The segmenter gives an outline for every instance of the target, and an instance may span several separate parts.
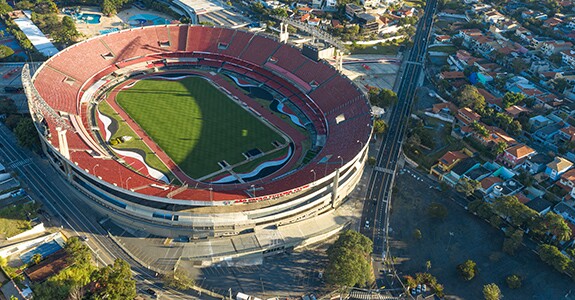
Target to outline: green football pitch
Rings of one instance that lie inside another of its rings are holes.
[[[273,140],[284,144],[284,139],[255,116],[245,110],[203,78],[189,77],[178,81],[154,79],[141,80],[132,87],[118,93],[116,101],[186,174],[194,178],[199,178],[221,169],[217,162],[224,160],[232,165],[246,160],[242,153],[257,148],[264,152],[274,149]]]

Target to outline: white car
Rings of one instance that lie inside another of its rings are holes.
[[[365,228],[369,229],[369,225],[370,227],[369,222],[367,219],[365,223]]]

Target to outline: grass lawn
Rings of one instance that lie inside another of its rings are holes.
[[[457,50],[457,48],[453,46],[435,46],[437,47],[432,47],[428,48],[428,51],[440,52],[444,52],[450,54],[454,54]]]
[[[119,104],[185,173],[194,178],[198,178],[221,169],[217,163],[225,159],[230,164],[235,164],[246,159],[241,153],[257,148],[264,152],[274,149],[272,141],[285,142],[280,135],[234,102],[203,78],[191,77],[178,81],[150,79],[140,81],[132,87],[119,93],[117,99]]]
[[[166,165],[158,158],[142,140],[137,139],[137,136],[132,129],[128,126],[111,106],[103,100],[99,105],[98,108],[101,113],[115,120],[118,124],[118,130],[112,135],[111,139],[124,136],[129,136],[134,137],[130,140],[113,146],[112,147],[120,150],[125,149],[140,149],[146,153],[145,158],[146,163],[151,167],[165,174],[170,180],[174,179],[173,175]]]
[[[394,44],[384,44],[386,45],[376,44],[378,45],[366,46],[357,46],[352,48],[350,47],[351,54],[370,54],[391,55],[397,55],[397,54],[399,50],[399,46]]]
[[[36,212],[38,208],[36,204],[29,202],[28,203],[22,204],[10,205],[4,208],[0,209],[0,235],[8,238],[23,232],[31,228],[31,223],[26,218],[28,213],[30,213],[30,219],[36,218],[37,214]]]

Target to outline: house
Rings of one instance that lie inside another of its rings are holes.
[[[345,12],[346,16],[349,20],[353,20],[357,15],[363,12],[363,7],[360,6],[352,3],[348,3],[350,4],[346,4],[345,8]]]
[[[546,154],[541,153],[537,153],[537,154],[531,156],[526,160],[525,160],[523,164],[523,168],[527,171],[532,174],[536,174],[545,170],[547,164],[553,161],[553,158]]]
[[[552,206],[552,203],[540,197],[538,197],[526,203],[526,206],[530,208],[536,212],[540,215],[544,215],[550,211]]]
[[[455,186],[463,176],[465,173],[474,168],[480,166],[480,162],[473,158],[468,157],[463,159],[451,169],[452,170],[443,175],[442,180],[451,186]]]
[[[508,145],[516,145],[516,140],[510,136],[500,128],[493,126],[485,126],[488,132],[487,136],[482,135],[478,133],[474,132],[472,136],[476,140],[486,147],[490,147],[502,142],[506,143]]]
[[[432,108],[432,112],[436,114],[442,114],[440,113],[447,114],[454,114],[456,113],[458,109],[456,105],[451,102],[441,102],[443,103],[438,103],[433,105]]]
[[[70,265],[70,261],[68,259],[68,255],[65,249],[61,249],[49,256],[44,259],[38,264],[32,266],[24,270],[24,272],[31,281],[35,283],[40,283],[44,281],[53,275],[58,273]]]
[[[464,79],[465,77],[464,73],[459,71],[443,71],[438,75],[439,79],[451,80],[460,79]]]
[[[459,122],[464,125],[468,125],[474,122],[478,122],[480,119],[480,115],[474,112],[474,111],[467,107],[458,110],[456,114],[456,117]]]
[[[547,41],[542,43],[540,49],[545,56],[550,56],[554,54],[559,53],[563,51],[570,50],[573,46],[574,45],[570,42],[560,41],[551,40],[553,41]]]
[[[517,145],[507,148],[500,157],[500,161],[501,161],[507,166],[514,168],[520,165],[531,156],[535,155],[536,151],[524,144],[517,144]]]
[[[451,38],[451,36],[447,35],[437,35],[436,34],[435,39],[438,43],[442,43],[449,42]]]
[[[511,196],[517,194],[525,187],[516,180],[511,178],[503,182],[497,183],[493,186],[492,191],[487,195],[485,199],[489,202],[491,202],[496,199],[503,196]]]
[[[492,171],[481,165],[471,169],[463,175],[466,178],[470,180],[480,181],[492,174]]]
[[[575,68],[575,51],[571,49],[569,49],[560,52],[562,60],[563,63]]]
[[[559,202],[553,209],[553,211],[557,214],[562,216],[563,218],[571,223],[575,224],[575,208],[572,207],[563,202]]]
[[[543,22],[543,27],[553,28],[562,23],[564,22],[560,19],[556,17],[553,17],[548,19]]]
[[[528,113],[530,110],[526,108],[515,105],[512,106],[505,109],[506,113],[515,119],[522,113]]]
[[[575,169],[572,169],[562,174],[558,182],[557,181],[557,185],[569,192],[569,198],[575,198]]]
[[[496,111],[498,112],[502,112],[503,108],[502,99],[500,98],[495,97],[493,94],[486,90],[482,88],[477,88],[478,91],[485,99],[487,106],[492,108]]]
[[[566,142],[574,142],[575,140],[575,127],[569,125],[569,126],[561,128],[558,133],[558,137],[562,140]]]
[[[537,115],[537,116],[530,118],[528,122],[534,130],[535,129],[541,128],[548,125],[552,123],[552,121],[548,118],[544,116],[540,115]]]
[[[561,175],[568,171],[573,165],[571,162],[564,158],[560,157],[555,157],[553,161],[547,164],[547,166],[545,170],[545,174],[548,175],[551,180],[555,181],[559,179]]]
[[[553,123],[546,126],[542,128],[537,130],[532,136],[535,140],[543,144],[553,144],[555,141],[555,136],[559,133],[560,129],[564,127],[565,126],[563,122],[558,122],[560,123]]]
[[[505,20],[505,16],[497,11],[495,10],[490,10],[492,11],[485,12],[483,16],[483,19],[485,23],[489,23],[494,24]]]
[[[504,180],[499,177],[493,176],[490,176],[486,177],[480,181],[481,187],[479,191],[486,195],[492,192],[494,186],[499,183],[504,182],[502,181]]]
[[[451,171],[461,160],[470,157],[461,151],[448,151],[437,161],[439,162],[430,168],[430,174],[437,176],[442,181],[442,177],[445,173]]]

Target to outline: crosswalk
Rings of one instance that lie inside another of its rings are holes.
[[[395,300],[400,298],[388,295],[381,295],[380,293],[374,292],[365,291],[357,290],[352,290],[349,295],[350,296],[346,299],[353,300]]]
[[[13,162],[12,161],[9,165],[9,167],[13,169],[27,165],[31,163],[32,161],[32,159],[30,158],[26,158],[26,159]]]
[[[380,167],[381,166],[378,166],[374,167],[374,170],[381,172],[392,174],[394,174],[394,171],[388,168]]]

